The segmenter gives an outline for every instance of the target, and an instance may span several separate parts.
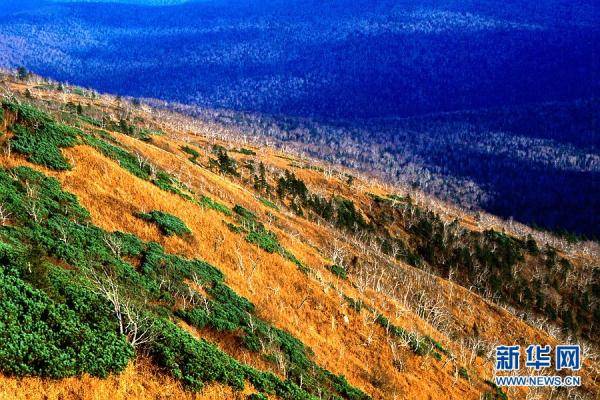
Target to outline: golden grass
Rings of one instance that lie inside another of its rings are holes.
[[[92,377],[88,375],[58,380],[33,377],[19,378],[0,376],[0,400],[78,400],[83,399],[106,400],[137,400],[158,399],[165,400],[169,399],[210,400],[237,399],[241,400],[252,391],[235,392],[228,387],[216,384],[207,385],[201,393],[195,394],[185,390],[177,381],[160,373],[153,368],[149,361],[144,359],[140,359],[130,364],[121,374],[103,379]]]
[[[282,244],[316,272],[314,277],[300,272],[295,265],[276,254],[269,254],[247,243],[242,236],[232,233],[221,221],[230,219],[215,211],[203,209],[134,176],[90,147],[80,146],[62,150],[75,166],[71,171],[61,172],[44,171],[60,180],[64,189],[77,195],[80,202],[90,211],[93,222],[104,229],[130,232],[145,240],[159,241],[169,252],[205,259],[224,272],[228,285],[254,303],[260,316],[297,337],[314,350],[317,363],[337,374],[344,374],[349,382],[379,399],[478,399],[488,387],[479,378],[488,378],[492,371],[490,363],[477,356],[468,368],[478,379],[468,382],[456,376],[457,363],[416,356],[406,348],[398,349],[404,365],[401,371],[392,364],[393,356],[384,329],[373,323],[365,312],[358,314],[343,303],[340,292],[379,308],[386,307],[386,314],[394,324],[434,337],[457,355],[462,348],[393,298],[371,290],[361,292],[349,282],[338,279],[323,267],[329,263],[327,250],[334,239],[344,243],[350,254],[368,258],[342,234],[327,226],[265,207],[250,190],[240,184],[191,163],[179,147],[192,141],[201,149],[207,148],[208,140],[165,126],[166,136],[154,137],[150,144],[113,132],[121,143],[147,157],[154,164],[180,177],[196,191],[210,196],[229,206],[238,204],[257,212],[265,223],[267,211],[277,216],[267,227],[277,233]],[[0,377],[0,399],[89,399],[195,398],[202,399],[235,399],[243,396],[219,385],[209,385],[197,396],[183,390],[179,384],[155,371],[143,358],[119,375],[103,380],[86,376],[55,381],[45,379]],[[510,313],[453,283],[424,273],[402,264],[372,257],[370,263],[384,262],[429,281],[442,298],[459,329],[468,334],[476,324],[481,339],[488,341],[543,343],[555,343],[546,334],[533,328]],[[296,175],[317,191],[347,197],[359,204],[366,204],[367,192],[385,194],[378,185],[360,181],[351,187],[337,177],[327,177],[315,170],[294,168]],[[153,226],[134,216],[136,211],[161,210],[180,217],[193,232],[190,238],[165,237]],[[208,330],[199,331],[180,322],[189,331],[214,342],[235,358],[262,369],[274,369],[257,355],[237,347],[237,343],[226,335]],[[256,159],[280,170],[289,169],[290,160],[279,157],[280,153],[270,149],[258,149]],[[7,167],[27,163],[21,157],[1,155],[0,162]],[[108,111],[114,111],[117,103],[101,97],[95,102]],[[590,373],[583,371],[584,384],[599,388]],[[515,392],[514,398],[524,397],[524,392]],[[44,92],[39,95],[52,99],[52,94]],[[148,120],[152,115],[137,111]],[[465,217],[466,226],[474,222]]]
[[[431,381],[422,380],[423,369],[408,367],[406,371],[418,371],[420,378],[413,382],[406,381],[391,365],[391,358],[383,330],[377,326],[365,326],[363,318],[348,310],[342,312],[340,296],[332,290],[325,294],[322,286],[298,271],[296,266],[275,254],[269,254],[246,243],[242,237],[231,233],[220,221],[224,216],[211,210],[205,210],[133,176],[89,147],[81,146],[65,150],[76,166],[70,172],[57,174],[65,189],[77,194],[80,201],[90,211],[94,222],[105,229],[131,232],[146,240],[154,240],[163,244],[168,251],[191,257],[200,257],[216,265],[226,274],[228,284],[239,293],[253,301],[262,317],[289,331],[315,350],[316,362],[336,373],[344,374],[351,383],[383,399],[389,387],[407,391],[421,385],[431,391]],[[156,228],[133,216],[134,211],[154,209],[165,211],[181,218],[193,232],[193,238],[162,237]],[[283,244],[309,265],[319,267],[325,264],[323,258],[310,247],[288,237],[283,231],[275,229],[280,236]],[[222,178],[202,170],[206,179],[216,183],[232,199],[232,203],[241,203],[253,209],[257,209],[259,203],[239,190],[239,186],[232,184],[223,186]],[[137,147],[158,164],[166,166],[186,161],[142,143]],[[379,366],[389,381],[384,388],[375,387],[372,366]],[[436,361],[428,360],[429,366],[426,371],[435,374],[440,367]],[[227,348],[232,345],[226,341],[221,341],[222,347],[231,354],[240,356],[239,350]],[[259,361],[251,361],[253,354],[245,353],[242,359],[251,364],[260,365]],[[300,225],[299,232],[307,221],[295,218],[287,223]],[[355,297],[360,295],[345,283],[345,291]],[[420,365],[422,360],[407,353],[412,362]],[[250,270],[256,264],[256,268],[250,278],[242,269]],[[447,384],[440,382],[439,392],[448,391]],[[370,344],[366,345],[373,330],[377,331]],[[469,386],[459,381],[456,387]],[[239,262],[240,256],[245,265],[241,268]],[[212,335],[204,333],[207,338],[217,339]],[[408,326],[423,324],[417,322]]]

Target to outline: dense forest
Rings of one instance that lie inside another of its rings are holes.
[[[324,3],[319,1],[265,2],[213,1],[166,7],[148,7],[126,4],[53,4],[23,13],[11,14],[1,20],[0,63],[14,67],[23,64],[40,74],[113,93],[156,98],[204,106],[275,114],[349,119],[408,115],[542,101],[587,98],[597,93],[598,85],[594,70],[594,50],[598,42],[598,31],[591,2],[548,1],[526,13],[529,8],[522,0],[509,7],[500,7],[493,1],[484,2],[358,1],[337,0]]]
[[[305,154],[376,173],[387,180],[409,185],[472,209],[482,208],[499,215],[554,230],[565,230],[598,238],[598,206],[594,194],[598,192],[598,89],[597,60],[599,37],[597,10],[590,1],[545,0],[532,5],[528,2],[416,1],[291,1],[249,2],[230,0],[187,3],[165,7],[139,5],[162,3],[149,1],[121,4],[31,1],[15,3],[0,13],[0,65],[11,67],[23,65],[39,74],[120,95],[154,98],[201,108],[186,109],[194,114],[229,121],[262,140],[275,138]]]

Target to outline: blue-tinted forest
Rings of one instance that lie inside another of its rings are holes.
[[[295,133],[267,133],[298,142],[307,153],[382,175],[468,207],[481,207],[493,213],[556,230],[562,229],[599,237],[598,202],[600,162],[598,132],[598,51],[600,35],[598,12],[592,1],[399,1],[207,1],[161,6],[140,0],[132,4],[28,2],[7,2],[0,14],[0,64],[12,67],[23,65],[41,75],[123,95],[155,98],[201,107],[236,111],[241,124],[258,135],[267,129],[257,129],[272,124]]]

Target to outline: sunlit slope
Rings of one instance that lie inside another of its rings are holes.
[[[515,277],[519,270],[535,271],[552,257],[541,243],[484,229],[470,217],[450,209],[440,215],[428,212],[408,195],[322,164],[236,141],[219,139],[219,126],[198,126],[180,117],[76,88],[17,81],[5,76],[2,127],[2,226],[3,292],[18,295],[11,306],[42,321],[30,329],[37,335],[29,348],[0,347],[4,375],[0,380],[0,391],[5,397],[102,398],[194,397],[199,398],[336,398],[353,399],[504,398],[505,393],[488,382],[492,375],[493,346],[500,343],[558,343],[537,323],[547,306],[531,314],[529,324],[519,317],[527,304],[502,298],[514,314],[483,297],[494,285],[486,281],[479,287],[464,284],[473,277],[463,270],[466,258],[444,262],[451,267],[445,274],[436,263],[458,234],[465,249],[477,240],[492,262],[473,257],[473,266],[487,272],[480,279],[501,276],[504,263]],[[571,269],[570,281],[586,273],[597,259],[585,249],[555,250],[556,265]],[[587,310],[575,300],[569,334],[593,339],[594,298]],[[581,394],[592,398],[598,392],[597,363],[588,352]],[[13,344],[30,328],[9,318],[2,322],[10,326],[5,343]],[[47,316],[57,313],[83,329],[89,336],[65,338],[70,328]],[[102,365],[83,359],[68,363],[74,353],[103,358]],[[545,300],[567,295],[563,284]],[[35,343],[49,343],[47,351],[35,351]],[[495,298],[504,297],[509,288],[499,286]],[[526,392],[508,392],[510,398],[525,398]],[[562,314],[554,318],[560,327],[568,318]],[[438,223],[448,229],[438,238]],[[100,335],[108,342],[101,345],[95,343]],[[584,294],[594,281],[581,285]],[[431,237],[420,231],[434,230]]]

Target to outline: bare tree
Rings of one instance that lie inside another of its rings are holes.
[[[192,275],[191,279],[195,286],[195,297],[202,305],[208,316],[211,312],[209,300],[204,288],[204,283],[200,277],[194,272]]]
[[[246,265],[244,258],[240,249],[239,244],[236,243],[236,246],[234,250],[237,259],[237,263],[238,269],[240,273],[245,279],[249,289],[251,293],[254,293],[253,282],[253,277],[255,273],[256,269],[258,265],[256,261],[248,256],[248,260],[250,265]]]
[[[135,154],[136,161],[140,169],[144,169],[144,168],[148,163],[148,159],[138,152],[133,153]]]
[[[3,204],[0,204],[0,225],[4,225],[3,226],[7,224],[10,218],[11,214]]]
[[[40,211],[38,202],[37,201],[37,193],[34,187],[27,180],[25,183],[27,199],[24,203],[24,205],[29,216],[33,218],[33,220],[37,223],[39,222],[41,217],[39,214]]]
[[[138,309],[132,300],[123,294],[115,278],[110,275],[105,271],[101,273],[89,268],[85,273],[92,283],[94,292],[106,299],[112,305],[113,313],[117,319],[119,328],[119,333],[126,336],[131,345],[135,347],[151,341],[153,338],[153,320],[145,313]]]
[[[104,243],[106,244],[114,255],[119,258],[121,257],[122,247],[122,243],[119,239],[118,237],[113,234],[111,234],[105,233],[103,239]]]

